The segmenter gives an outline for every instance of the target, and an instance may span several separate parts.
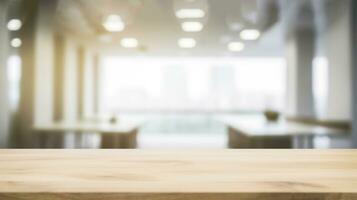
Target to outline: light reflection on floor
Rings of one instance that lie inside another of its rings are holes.
[[[138,139],[138,148],[147,149],[223,149],[227,147],[227,138],[226,134],[200,134],[180,133],[174,134],[176,133],[170,133],[169,135],[159,134],[140,134],[139,132]]]

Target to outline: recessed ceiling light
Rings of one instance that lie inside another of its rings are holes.
[[[229,50],[234,52],[238,52],[243,50],[245,46],[242,42],[232,42],[228,43],[228,46],[227,46]]]
[[[178,43],[179,47],[184,48],[192,48],[196,46],[196,40],[192,38],[182,38],[178,40]]]
[[[138,40],[135,38],[123,38],[121,41],[121,45],[126,48],[136,48],[138,45]]]
[[[183,30],[183,31],[190,32],[198,32],[202,30],[203,28],[203,24],[200,22],[183,22],[181,25],[181,26]]]
[[[119,32],[124,30],[125,26],[125,25],[120,16],[118,15],[109,15],[105,20],[103,23],[104,28],[108,31],[111,32]]]
[[[205,12],[201,9],[181,9],[176,11],[176,17],[181,19],[190,18],[201,18],[205,16]]]
[[[12,39],[10,43],[12,47],[17,48],[21,46],[22,44],[22,43],[21,39],[17,38],[13,38],[15,39]]]
[[[17,19],[11,19],[7,24],[7,26],[8,30],[13,31],[17,31],[22,27],[22,23],[21,20]]]
[[[246,40],[257,40],[260,36],[260,31],[255,29],[247,29],[242,31],[241,31],[240,35],[241,39]]]

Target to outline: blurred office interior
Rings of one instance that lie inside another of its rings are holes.
[[[357,146],[357,68],[356,51],[357,3],[351,0],[130,0],[0,0],[0,148],[107,148],[186,149],[261,148],[352,148]]]

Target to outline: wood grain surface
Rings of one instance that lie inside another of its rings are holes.
[[[136,150],[47,150],[9,149],[0,151],[0,199],[76,199],[161,200],[199,200],[272,199],[277,200],[296,199],[339,199],[346,200],[357,199],[357,150],[240,150],[200,151],[158,151]]]

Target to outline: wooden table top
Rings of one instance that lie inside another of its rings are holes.
[[[128,199],[152,200],[205,199],[229,200],[238,199],[331,199],[357,199],[357,150],[230,150],[208,151],[158,151],[136,150],[46,150],[42,149],[32,150],[25,149],[21,150],[0,150],[0,199],[117,199],[121,200]]]
[[[62,122],[58,123],[52,123],[40,125],[36,125],[33,129],[36,131],[52,133],[55,132],[62,132],[60,131],[67,132],[65,131],[70,132],[70,131],[77,132],[88,132],[107,133],[111,133],[124,134],[129,133],[133,131],[138,128],[141,124],[141,122],[127,121],[120,121],[120,122],[112,124],[111,123],[97,122],[80,122],[66,123]]]
[[[263,115],[247,115],[249,116],[226,117],[222,117],[218,119],[231,128],[236,129],[240,131],[249,136],[284,136],[307,135],[327,135],[344,134],[347,132],[342,129],[331,128],[315,125],[307,124],[296,122],[291,122],[284,119],[280,119],[279,121],[275,122],[268,122]]]

